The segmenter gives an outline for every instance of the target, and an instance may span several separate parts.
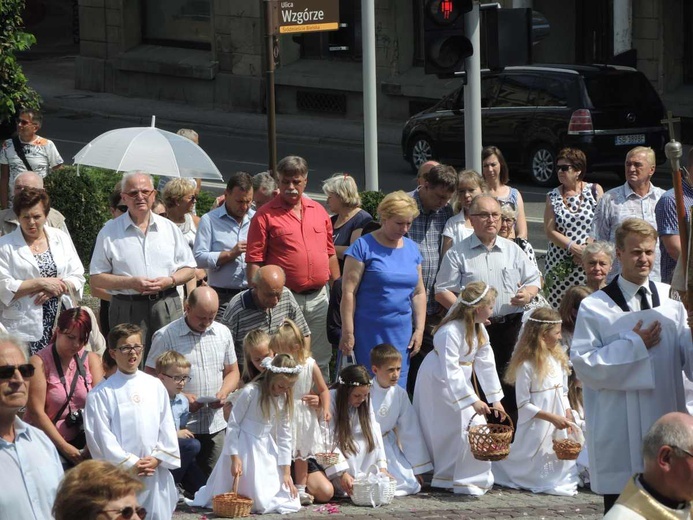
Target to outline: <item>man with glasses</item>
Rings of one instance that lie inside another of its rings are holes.
[[[238,386],[239,374],[236,354],[231,334],[228,328],[215,320],[219,304],[217,294],[212,288],[203,286],[196,289],[190,293],[185,308],[185,315],[162,328],[154,334],[151,349],[145,363],[147,373],[156,374],[156,362],[158,357],[166,351],[172,350],[184,355],[191,365],[190,380],[186,382],[183,392],[189,403],[190,416],[187,423],[187,427],[201,444],[201,449],[197,457],[198,466],[209,476],[223,448],[226,424],[222,409],[227,397]]]
[[[642,448],[644,463],[644,471],[631,477],[614,506],[604,518],[609,520],[632,519],[654,520],[658,519],[691,518],[693,495],[693,432],[693,417],[687,414],[674,412],[665,415],[656,421],[644,438]]]
[[[44,190],[43,178],[34,172],[30,171],[26,171],[16,176],[14,184],[13,197],[15,197],[24,190],[29,188]],[[11,233],[19,226],[17,216],[12,208],[8,208],[0,211],[0,236]],[[65,221],[65,217],[55,208],[51,207],[47,216],[47,220],[46,224],[51,227],[57,228],[69,234]]]
[[[541,285],[541,273],[517,244],[498,235],[502,215],[499,202],[492,195],[478,195],[472,202],[469,213],[474,233],[452,247],[446,252],[436,279],[435,298],[446,310],[453,306],[462,287],[473,281],[482,281],[496,289],[498,293],[490,322],[486,328],[494,353],[499,378],[502,382],[506,366],[509,361],[520,330],[523,310],[539,292]],[[517,412],[514,387],[503,383],[504,398],[503,403],[505,410],[516,423]]]
[[[21,110],[17,119],[17,135],[5,141],[0,152],[0,203],[4,209],[9,207],[9,194],[13,190],[14,182],[18,174],[25,171],[33,171],[43,178],[53,170],[58,169],[64,162],[53,142],[37,135],[42,125],[43,117],[39,110]]]
[[[605,513],[611,508],[631,476],[644,468],[640,452],[641,442],[648,429],[662,415],[673,411],[686,412],[686,404],[682,374],[693,380],[693,344],[686,311],[682,303],[671,299],[669,285],[651,281],[649,276],[655,261],[657,231],[642,219],[626,219],[617,229],[615,234],[616,252],[622,266],[620,274],[608,285],[584,299],[579,307],[570,354],[576,376],[583,384],[585,418],[588,426],[587,444],[590,461],[590,476],[591,490],[604,496]]]
[[[638,146],[628,152],[625,162],[625,172],[626,182],[622,185],[607,191],[598,202],[592,224],[592,230],[590,235],[593,240],[599,240],[614,243],[616,230],[623,221],[629,218],[637,218],[645,220],[657,229],[655,210],[657,203],[665,191],[651,183],[651,179],[655,171],[656,165],[656,157],[652,148]],[[654,281],[660,281],[660,252],[657,246],[656,259],[650,277]],[[616,259],[606,281],[612,281],[620,271],[620,262]]]
[[[121,323],[136,323],[142,328],[145,347],[145,360],[153,332],[183,315],[182,302],[175,287],[193,279],[195,263],[191,250],[179,228],[169,220],[154,214],[151,209],[156,194],[150,175],[140,172],[134,172],[123,176],[121,196],[129,211],[107,222],[97,237],[90,266],[91,286],[109,292],[112,296],[109,312],[109,323],[111,327]]]
[[[39,520],[52,518],[51,512],[58,486],[63,476],[63,470],[56,448],[43,431],[24,422],[18,416],[18,412],[27,405],[29,381],[34,373],[34,366],[28,362],[26,347],[14,338],[4,333],[0,335],[0,465],[3,475],[2,493],[0,491],[0,518]]]
[[[108,352],[118,367],[116,372],[88,393],[84,414],[84,427],[89,451],[94,459],[108,461],[139,476],[146,489],[138,494],[138,501],[154,519],[171,519],[178,500],[178,495],[171,471],[180,467],[180,455],[176,431],[168,394],[160,380],[139,370],[140,360],[144,352],[142,330],[135,324],[119,324],[111,329],[108,338]]]

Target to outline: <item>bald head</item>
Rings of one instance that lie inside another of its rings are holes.
[[[254,285],[263,284],[266,286],[271,285],[275,286],[278,285],[284,286],[286,277],[282,268],[275,265],[267,265],[261,267],[256,273],[253,279]]]
[[[7,352],[16,351],[22,358],[24,363],[28,362],[29,356],[28,349],[24,343],[15,337],[5,332],[0,333],[0,356],[3,356]]]
[[[441,164],[436,161],[431,160],[425,162],[418,168],[417,175],[417,181],[419,185],[423,184],[426,180],[425,177],[431,169]]]
[[[19,174],[15,179],[13,197],[15,197],[24,190],[29,188],[38,189],[44,189],[43,179],[36,173],[31,171],[27,171]]]
[[[252,293],[255,302],[260,308],[267,309],[274,308],[278,303],[282,295],[286,278],[284,271],[281,267],[273,265],[267,265],[260,268],[254,275],[253,280],[255,287]]]
[[[196,332],[202,333],[211,327],[219,307],[219,301],[217,293],[211,287],[203,286],[193,290],[188,297],[185,308],[185,320],[190,329]]]

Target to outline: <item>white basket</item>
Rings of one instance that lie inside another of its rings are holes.
[[[383,479],[379,479],[375,482],[371,482],[368,478],[373,469],[376,475],[380,472],[376,465],[371,465],[366,475],[354,480],[353,485],[353,491],[351,497],[353,504],[360,506],[368,506],[377,507],[391,503],[395,495],[396,485],[396,480],[392,478]]]

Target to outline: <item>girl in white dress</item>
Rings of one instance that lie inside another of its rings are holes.
[[[470,282],[461,293],[458,304],[442,321],[435,331],[433,341],[434,351],[427,355],[420,367],[416,383],[413,403],[418,415],[424,440],[432,459],[434,470],[431,486],[452,490],[457,494],[482,495],[494,486],[490,462],[477,460],[473,456],[469,445],[467,431],[469,424],[485,424],[485,415],[490,414],[492,409],[480,398],[472,382],[472,374],[475,373],[487,398],[495,410],[504,410],[500,402],[503,396],[493,353],[484,324],[491,315],[495,302],[497,291],[483,282]]]
[[[567,396],[569,367],[568,358],[561,343],[561,319],[557,312],[549,308],[537,308],[529,318],[517,344],[505,375],[505,382],[515,385],[518,409],[518,421],[516,434],[507,459],[493,463],[493,470],[496,483],[508,487],[525,489],[537,493],[571,496],[577,494],[578,479],[575,461],[558,460],[553,449],[553,434],[556,429],[564,429],[571,426],[573,419]]]
[[[303,367],[297,364],[290,355],[283,354],[263,360],[265,372],[243,388],[231,411],[222,454],[207,482],[196,494],[192,505],[210,508],[215,495],[232,491],[234,478],[239,478],[238,493],[253,499],[252,512],[259,514],[298,512],[301,507],[290,473],[291,455],[291,417],[293,409],[293,388]]]
[[[319,368],[305,344],[303,334],[292,320],[286,318],[277,331],[270,339],[269,348],[271,352],[289,354],[303,367],[293,391],[292,448],[296,485],[302,505],[310,505],[314,499],[306,490],[308,478],[308,458],[312,458],[320,445],[321,435],[320,422],[327,424],[330,419],[330,393]],[[314,388],[316,393],[311,392]]]
[[[338,494],[342,491],[351,496],[353,490],[353,481],[357,476],[367,473],[373,464],[381,471],[387,474],[387,464],[380,427],[375,419],[370,398],[371,381],[367,369],[360,365],[351,365],[341,371],[334,389],[330,390],[331,398],[331,416],[330,427],[336,448],[335,452],[341,453],[345,460],[326,469],[327,476],[332,479]]]

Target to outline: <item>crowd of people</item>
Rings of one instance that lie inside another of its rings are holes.
[[[566,148],[557,155],[558,186],[547,195],[544,223],[549,249],[543,273],[529,239],[522,195],[509,185],[510,173],[500,148],[484,148],[481,174],[430,161],[421,166],[416,190],[385,194],[374,216],[363,210],[355,178],[341,172],[323,181],[329,211],[305,194],[309,164],[299,156],[281,159],[276,174],[232,173],[216,208],[198,218],[195,205],[200,184],[196,180],[160,179],[161,208],[152,177],[143,171],[126,173],[109,200],[113,217],[98,234],[89,266],[89,287],[102,300],[99,316],[80,304],[86,274],[61,214],[53,209],[41,180],[50,170],[26,171],[13,155],[21,145],[4,143],[0,164],[11,165],[11,177],[0,177],[13,204],[1,214],[0,275],[0,463],[10,479],[0,492],[0,518],[94,518],[170,518],[179,502],[211,509],[214,496],[234,490],[253,499],[253,513],[294,512],[309,504],[349,496],[373,468],[377,482],[396,481],[395,496],[418,494],[427,473],[432,487],[480,497],[495,485],[572,497],[582,485],[603,496],[607,518],[687,518],[693,496],[693,423],[685,408],[693,377],[693,343],[679,284],[669,287],[681,247],[671,194],[651,185],[656,162],[651,148],[635,147],[625,157],[625,184],[604,193],[600,185],[586,182],[587,159],[581,150]],[[472,450],[468,430],[489,421],[515,425],[508,458],[491,462]],[[576,461],[558,458],[553,441],[571,439],[583,447]],[[18,122],[22,143],[40,126],[40,113],[23,112]],[[184,129],[180,133],[197,142],[198,134]]]

